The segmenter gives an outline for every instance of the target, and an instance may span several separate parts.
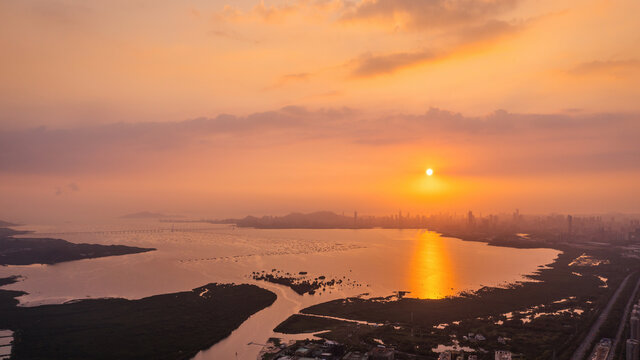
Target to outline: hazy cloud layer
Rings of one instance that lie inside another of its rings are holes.
[[[204,151],[211,156],[232,156],[236,150],[255,151],[281,145],[295,146],[315,141],[320,146],[335,148],[368,147],[375,151],[381,147],[408,146],[416,147],[416,152],[437,147],[459,147],[460,151],[495,156],[495,161],[486,158],[485,165],[471,166],[460,171],[471,174],[487,171],[486,166],[492,166],[492,172],[513,173],[525,172],[534,164],[541,171],[632,170],[640,172],[640,147],[637,143],[637,137],[640,132],[640,121],[638,115],[620,114],[574,115],[558,114],[516,114],[500,111],[481,117],[470,117],[444,110],[432,109],[423,114],[377,116],[353,109],[329,109],[314,111],[299,107],[289,107],[274,111],[245,116],[221,115],[214,118],[202,118],[178,122],[119,124],[63,129],[39,128],[0,132],[0,173],[56,173],[93,171],[98,168],[125,169],[140,158],[160,158],[175,153],[192,153],[195,158]]]

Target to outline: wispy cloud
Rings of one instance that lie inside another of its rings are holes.
[[[221,11],[214,13],[214,19],[218,21],[234,22],[257,21],[267,23],[282,23],[289,17],[300,13],[303,11],[314,7],[315,2],[305,1],[301,0],[288,2],[279,4],[266,4],[264,0],[260,0],[252,7],[248,10],[243,10],[237,7],[230,5],[226,5]]]
[[[489,46],[508,35],[513,35],[519,32],[523,28],[524,24],[512,24],[501,21],[494,20],[477,26],[465,27],[458,30],[449,36],[454,38],[451,45],[435,49],[430,49],[405,52],[400,52],[385,54],[367,54],[351,60],[348,65],[352,67],[351,74],[356,77],[366,77],[392,73],[403,68],[439,60],[464,52],[472,48],[481,48],[484,46]]]
[[[640,60],[632,58],[631,59],[619,60],[609,60],[605,61],[599,60],[581,63],[569,70],[569,73],[575,75],[582,75],[603,74],[613,76],[623,76],[630,72],[640,71]]]
[[[208,33],[213,36],[229,39],[231,40],[243,42],[255,44],[259,44],[264,40],[254,39],[250,37],[245,36],[235,31],[231,30],[212,30]]]
[[[413,52],[402,52],[389,54],[377,55],[367,54],[351,61],[353,65],[352,75],[356,77],[364,77],[394,72],[398,69],[433,60],[443,57],[446,53],[439,53],[427,50]]]
[[[73,183],[70,183],[65,186],[60,187],[60,186],[55,188],[55,195],[60,196],[70,192],[75,192],[79,191],[79,187],[75,182],[71,182]]]
[[[264,90],[270,90],[274,89],[279,88],[292,83],[305,82],[310,80],[313,74],[308,72],[303,72],[299,73],[294,73],[282,75],[274,84],[265,88]]]

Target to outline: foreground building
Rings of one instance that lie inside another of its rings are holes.
[[[640,341],[639,341],[635,339],[627,339],[626,344],[626,360],[639,360],[640,358]]]

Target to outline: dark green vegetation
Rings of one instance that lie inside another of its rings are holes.
[[[252,314],[272,304],[276,299],[276,294],[252,285],[233,285],[209,284],[190,291],[154,296],[137,300],[115,299],[101,299],[83,300],[57,305],[48,305],[29,308],[17,307],[14,297],[23,293],[0,290],[0,328],[14,329],[13,359],[189,359],[199,351],[207,348],[226,337]],[[0,284],[14,282],[17,278],[1,279]]]
[[[342,318],[389,324],[389,326],[373,327],[345,323],[341,326],[331,325],[332,331],[321,336],[348,344],[355,347],[376,345],[371,339],[380,339],[404,352],[434,356],[430,349],[440,344],[450,344],[453,339],[458,339],[464,346],[478,346],[488,350],[500,348],[524,354],[527,359],[549,359],[555,353],[558,359],[569,358],[600,310],[605,306],[610,296],[627,274],[639,267],[637,260],[622,257],[618,249],[596,249],[584,250],[564,246],[563,252],[549,268],[543,268],[536,274],[530,276],[531,280],[514,285],[508,288],[485,288],[473,293],[464,293],[459,296],[436,300],[404,298],[398,300],[351,298],[332,301],[303,309],[302,313],[325,315]],[[279,332],[303,328],[307,331],[322,331],[324,325],[315,319],[296,318],[287,320],[279,326]],[[611,263],[595,266],[569,266],[570,262],[584,252],[598,259],[607,259]],[[462,336],[470,332],[481,333],[487,339],[481,342],[464,341]],[[550,313],[565,309],[580,309],[585,311],[581,314],[569,311],[533,318],[534,313]],[[497,344],[499,336],[512,338],[504,344]],[[608,287],[603,287],[603,282],[595,276],[602,276],[608,279]],[[450,324],[442,330],[433,326],[444,323]],[[512,319],[506,319],[504,313],[514,312]],[[526,323],[522,321],[523,317],[530,317]]]
[[[9,237],[16,235],[19,235],[29,233],[28,231],[16,230],[9,228],[1,228],[0,226],[0,238]]]
[[[255,280],[265,281],[290,287],[294,291],[300,295],[307,293],[312,295],[316,293],[317,290],[322,289],[324,292],[326,288],[345,283],[356,286],[360,286],[346,278],[337,280],[335,279],[327,280],[325,276],[319,276],[313,279],[307,278],[307,272],[301,271],[297,276],[293,274],[281,272],[280,270],[272,269],[270,273],[264,271],[251,273],[251,277]]]
[[[265,281],[286,286],[290,287],[293,290],[300,295],[307,293],[311,294],[315,294],[316,290],[322,286],[316,281],[312,282],[307,280],[301,280],[293,277],[285,276],[281,276],[270,274],[258,273],[252,275],[252,279],[258,280]]]
[[[56,264],[60,262],[92,258],[140,253],[155,250],[151,248],[144,248],[119,245],[77,244],[60,239],[42,238],[16,238],[12,235],[22,234],[26,232],[17,231],[5,228],[0,228],[0,265]]]
[[[459,230],[448,230],[443,232],[442,236],[464,239],[466,241],[470,241],[485,242],[492,246],[496,246],[527,249],[528,248],[548,248],[557,249],[558,245],[548,239],[552,238],[547,234],[539,234],[531,235],[527,238],[521,237],[509,230],[497,231],[489,231]]]
[[[15,298],[25,294],[25,292],[20,291],[4,290],[0,289],[0,319],[4,319],[8,317],[9,313],[14,311],[16,306],[18,305],[19,301]],[[21,278],[18,276],[12,276],[7,278],[0,278],[0,286],[3,286],[17,282]],[[0,320],[0,325],[2,324],[2,320]]]
[[[330,330],[342,327],[349,323],[344,321],[327,318],[318,317],[301,314],[294,314],[277,326],[274,330],[275,332],[291,334],[304,333],[309,333],[326,330]]]

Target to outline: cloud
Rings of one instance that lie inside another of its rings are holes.
[[[235,31],[229,30],[210,30],[209,34],[214,36],[228,39],[236,41],[250,43],[255,44],[259,44],[263,41],[244,36]]]
[[[296,6],[291,4],[269,5],[265,5],[264,0],[260,0],[258,4],[253,7],[253,12],[262,18],[266,21],[281,21],[283,17],[291,13],[295,12]]]
[[[292,83],[305,82],[311,79],[314,74],[307,72],[302,72],[300,73],[295,73],[282,75],[274,84],[263,89],[266,90],[270,90],[282,87]]]
[[[122,170],[139,167],[154,159],[160,162],[168,156],[177,154],[188,160],[201,153],[208,163],[214,156],[233,157],[236,151],[260,152],[284,145],[294,148],[315,143],[319,152],[326,147],[355,147],[375,148],[401,146],[415,146],[434,151],[452,146],[469,152],[470,159],[479,154],[496,158],[489,162],[496,172],[506,169],[520,169],[525,172],[528,166],[535,166],[542,171],[588,171],[594,168],[619,170],[626,169],[640,170],[640,148],[637,144],[637,135],[640,131],[639,115],[630,114],[594,114],[572,113],[542,114],[517,114],[501,111],[475,117],[433,108],[422,114],[371,115],[365,111],[345,108],[312,110],[301,107],[288,107],[277,110],[252,114],[245,116],[223,115],[169,123],[123,123],[63,129],[38,128],[0,132],[0,174],[41,173],[69,174],[76,172],[88,172]],[[72,183],[60,191],[78,191],[78,186]]]
[[[55,191],[55,195],[60,196],[66,193],[71,192],[75,192],[79,191],[79,189],[78,185],[74,182],[73,182],[63,187],[56,187]]]
[[[85,167],[117,167],[119,163],[127,163],[128,157],[132,160],[139,154],[154,153],[166,153],[205,141],[221,141],[236,140],[251,136],[268,137],[274,132],[296,131],[300,135],[313,124],[328,123],[339,120],[352,112],[348,109],[331,109],[312,112],[300,107],[286,107],[279,110],[252,114],[242,117],[224,114],[211,118],[200,118],[178,122],[116,123],[112,124],[64,129],[51,129],[43,127],[21,130],[0,132],[0,172],[14,171],[23,172],[62,172]]]
[[[445,55],[440,54],[427,50],[415,52],[404,52],[381,55],[377,55],[367,54],[351,61],[354,65],[351,74],[356,77],[364,77],[394,72],[398,69],[437,59]]]
[[[586,75],[601,74],[621,77],[630,72],[640,71],[640,60],[631,58],[632,59],[620,60],[612,60],[602,61],[600,60],[582,63],[567,71],[571,74],[576,75]]]
[[[442,28],[479,23],[481,23],[516,7],[518,0],[384,0],[360,1],[356,6],[346,11],[342,16],[343,21],[383,21],[397,28],[415,30]]]
[[[282,76],[283,81],[284,80],[291,81],[291,80],[295,81],[299,81],[308,80],[311,75],[310,73],[297,73],[293,74],[287,74]]]
[[[506,12],[515,8],[520,0],[361,0],[357,1],[341,0],[297,0],[287,1],[277,4],[266,4],[264,0],[260,0],[248,10],[228,5],[214,15],[215,19],[219,21],[241,22],[246,21],[258,21],[266,23],[279,24],[292,17],[303,16],[310,18],[319,18],[325,21],[343,24],[365,22],[373,22],[396,30],[413,30],[440,29],[478,24],[495,19]]]
[[[411,52],[399,52],[387,54],[367,54],[347,62],[351,68],[351,75],[355,77],[368,77],[392,73],[403,68],[410,67],[416,65],[440,60],[450,56],[454,56],[472,48],[479,48],[490,45],[506,36],[515,34],[523,28],[524,24],[512,24],[501,21],[493,20],[477,26],[464,27],[449,35],[454,38],[450,46],[437,49],[423,50],[419,50]]]
[[[227,5],[220,11],[214,14],[215,21],[237,22],[250,21],[256,21],[275,24],[284,22],[290,16],[298,14],[303,10],[311,7],[311,3],[302,0],[273,5],[269,5],[265,4],[264,0],[260,0],[249,10],[245,11],[233,6]]]
[[[409,49],[374,53],[366,53],[346,61],[353,77],[366,77],[392,73],[403,68],[441,59],[458,54],[472,47],[487,46],[507,35],[514,34],[521,30],[526,23],[521,21],[507,21],[500,19],[500,15],[516,7],[518,0],[372,0],[355,1],[331,0],[303,0],[289,1],[274,5],[267,5],[261,0],[247,12],[234,7],[227,6],[216,17],[224,20],[238,22],[257,19],[270,23],[281,23],[288,17],[320,16],[325,25],[345,24],[366,21],[374,21],[393,28],[393,31],[402,30],[420,31],[428,34],[432,42]],[[285,75],[265,89],[277,88],[301,78],[290,78]],[[309,74],[305,73],[304,81],[309,78]]]

